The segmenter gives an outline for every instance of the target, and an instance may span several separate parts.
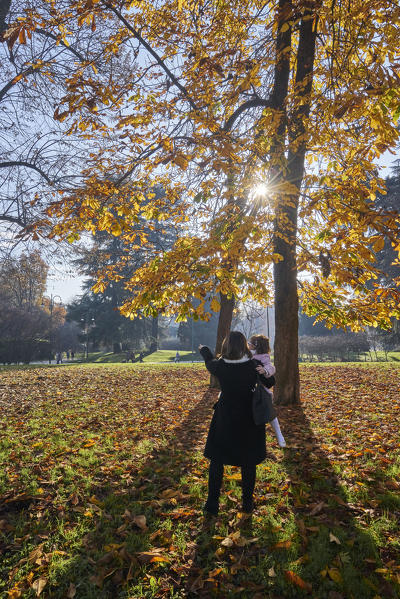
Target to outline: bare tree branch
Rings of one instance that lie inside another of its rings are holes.
[[[48,31],[38,28],[34,31],[40,34],[53,40],[58,42],[61,45],[68,50],[78,58],[81,62],[85,62],[86,59],[76,50],[73,47],[66,44],[58,37],[54,34]]]
[[[42,169],[34,164],[28,162],[22,161],[11,161],[7,162],[1,162],[0,164],[0,168],[4,168],[17,166],[21,166],[32,169],[39,173],[48,183],[52,185],[54,183],[53,182],[46,174]]]
[[[224,132],[230,131],[233,125],[237,119],[242,113],[248,109],[258,107],[269,107],[273,105],[270,99],[254,98],[256,99],[249,100],[240,105],[228,119],[225,124],[223,128]]]
[[[4,214],[0,214],[0,221],[11,222],[9,223],[16,224],[23,228],[27,225],[26,221],[20,217],[9,216],[9,215]]]
[[[187,90],[179,81],[174,75],[155,51],[130,24],[117,9],[114,8],[109,2],[103,1],[103,3],[106,7],[110,9],[135,37],[139,42],[153,57],[161,67],[175,86],[181,91],[186,98],[192,108],[197,111],[197,106],[191,98]]]
[[[17,75],[0,90],[0,101],[1,101],[11,88],[18,83],[21,79],[27,75],[31,74],[35,71],[33,66],[29,66],[25,71],[23,71]]]

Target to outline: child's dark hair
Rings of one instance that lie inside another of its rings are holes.
[[[228,336],[224,339],[221,353],[222,357],[231,360],[235,360],[240,359],[246,355],[251,359],[251,353],[248,347],[247,342],[245,337],[242,332],[236,331],[231,331]]]
[[[263,354],[270,353],[270,347],[269,338],[263,335],[253,335],[249,340],[252,345],[253,345],[256,352],[256,354]]]

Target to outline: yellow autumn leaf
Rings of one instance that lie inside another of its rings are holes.
[[[295,572],[291,571],[285,571],[284,573],[286,578],[288,581],[302,589],[308,593],[311,593],[312,589],[312,585],[309,583],[305,581],[298,575]]]
[[[121,225],[117,222],[113,222],[110,230],[113,236],[120,236],[122,232],[122,230]]]
[[[165,562],[169,562],[169,558],[166,556],[160,555],[156,555],[150,559],[151,564],[152,563],[155,563],[160,562],[158,563]]]
[[[343,582],[343,580],[342,576],[340,572],[337,568],[328,568],[327,571],[328,574],[331,579],[335,582],[339,583],[339,584]]]
[[[380,237],[374,242],[373,247],[374,252],[378,252],[382,250],[384,247],[385,243],[385,239],[384,237]]]
[[[218,300],[214,297],[211,302],[210,305],[211,309],[215,312],[218,312],[220,309],[220,304]]]
[[[174,161],[182,170],[186,170],[188,166],[188,161],[185,155],[183,154],[178,154],[174,157]]]

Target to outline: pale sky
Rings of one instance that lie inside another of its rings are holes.
[[[50,270],[49,273],[46,295],[54,294],[52,295],[59,295],[62,299],[62,303],[68,304],[75,297],[83,292],[81,287],[84,277],[82,277],[77,274],[74,276],[63,274],[54,270]],[[59,298],[55,299],[58,303]]]

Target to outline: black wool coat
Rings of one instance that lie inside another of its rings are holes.
[[[218,401],[214,407],[214,412],[209,430],[204,453],[205,457],[225,464],[238,466],[259,464],[266,458],[265,425],[255,425],[252,413],[252,394],[257,379],[256,366],[262,364],[256,360],[249,360],[242,362],[228,362],[221,358],[216,360],[208,347],[203,347],[200,351],[209,372],[217,377],[221,387],[221,393]],[[260,376],[261,380],[266,387],[272,387],[275,381],[274,377],[266,377]]]

